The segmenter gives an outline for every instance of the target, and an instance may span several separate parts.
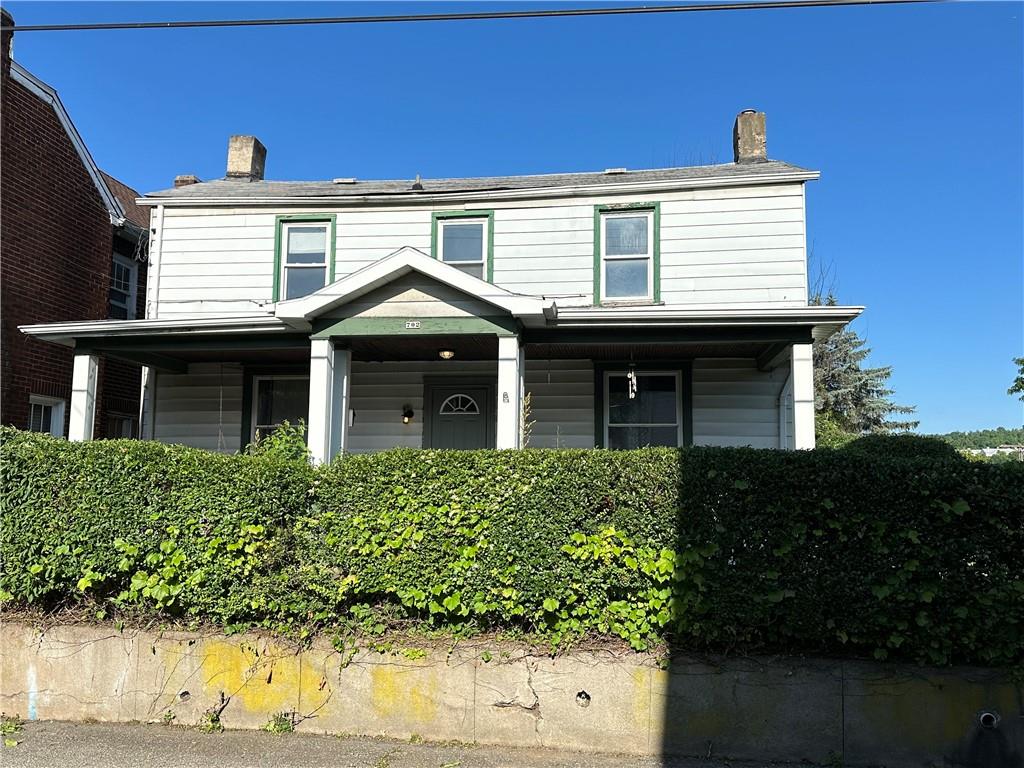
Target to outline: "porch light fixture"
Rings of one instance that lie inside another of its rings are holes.
[[[451,349],[440,349],[438,352],[440,358],[444,360],[452,360],[455,356],[455,351]]]
[[[403,424],[409,424],[414,416],[414,412],[409,404],[403,405],[402,420]]]

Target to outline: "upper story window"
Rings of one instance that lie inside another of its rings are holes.
[[[328,264],[328,223],[291,223],[283,225],[283,244],[284,255],[282,269],[282,298],[286,300],[308,295],[325,286],[327,282]]]
[[[109,318],[118,319],[126,320],[135,318],[136,310],[138,275],[138,262],[131,258],[115,253],[112,261],[111,278],[109,296]]]
[[[434,223],[434,254],[436,258],[466,273],[478,278],[489,280],[493,277],[493,267],[491,263],[492,245],[492,213],[488,211],[480,212],[461,212],[449,214],[435,214]]]
[[[651,299],[653,295],[653,211],[638,211],[626,213],[604,213],[602,217],[602,299],[616,300],[621,299]]]

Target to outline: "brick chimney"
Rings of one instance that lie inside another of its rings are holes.
[[[263,180],[266,155],[266,147],[254,136],[236,135],[230,137],[228,151],[226,177],[233,180],[256,181]]]
[[[185,186],[196,184],[202,182],[197,176],[190,174],[186,175],[179,175],[174,178],[174,188],[179,188]]]
[[[5,8],[0,8],[0,25],[4,28],[0,36],[0,48],[2,48],[2,72],[4,78],[8,77],[12,55],[12,43],[15,23],[13,18]]]
[[[767,162],[766,137],[766,114],[752,109],[747,109],[738,114],[735,121],[733,141],[735,162],[739,164],[748,163]]]

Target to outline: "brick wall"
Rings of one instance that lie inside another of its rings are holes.
[[[11,78],[4,68],[0,120],[0,374],[0,422],[27,428],[30,394],[63,398],[71,405],[72,350],[27,337],[17,330],[17,325],[63,321],[107,319],[113,232],[107,211],[92,180],[52,108]],[[138,412],[139,368],[115,361],[103,361],[97,396],[97,438],[104,435],[107,410]],[[144,267],[140,270],[139,317],[143,317]]]

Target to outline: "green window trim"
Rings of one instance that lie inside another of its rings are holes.
[[[595,445],[599,448],[605,448],[605,420],[604,379],[606,373],[620,373],[628,369],[631,365],[638,371],[656,371],[679,372],[681,391],[682,447],[689,447],[693,445],[693,364],[692,360],[673,360],[648,362],[594,362],[594,434]]]
[[[280,299],[283,253],[282,255],[283,235],[283,224],[296,222],[319,223],[328,224],[328,249],[327,264],[328,270],[327,285],[335,280],[336,250],[336,214],[293,214],[289,215],[279,215],[275,217],[274,270],[272,300],[277,303]]]
[[[432,212],[430,254],[435,259],[439,259],[438,248],[438,221],[443,220],[466,218],[487,219],[487,236],[485,272],[485,281],[493,283],[494,263],[494,209],[483,209],[481,210],[468,210],[437,212]]]
[[[652,285],[652,295],[650,299],[651,303],[660,303],[661,299],[660,282],[660,202],[640,202],[636,203],[599,205],[594,205],[594,247],[593,304],[597,306],[603,303],[601,297],[602,266],[601,243],[602,215],[606,213],[613,213],[627,211],[644,211],[653,212]]]

